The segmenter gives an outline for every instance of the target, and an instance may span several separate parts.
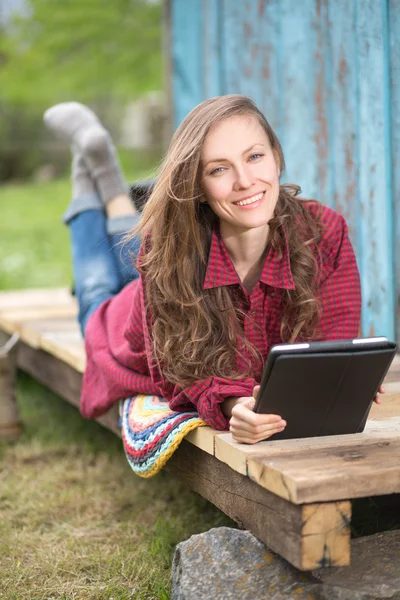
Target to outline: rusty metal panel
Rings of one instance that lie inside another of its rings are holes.
[[[245,0],[237,3],[227,0],[171,0],[173,13],[171,39],[174,68],[173,82],[176,124],[195,104],[216,94],[241,93],[252,96],[280,137],[287,163],[285,180],[301,184],[305,196],[317,198],[341,212],[348,222],[361,273],[363,292],[363,334],[395,336],[395,295],[394,262],[396,266],[398,289],[400,285],[400,241],[394,246],[394,227],[400,240],[400,124],[400,4],[397,0]]]

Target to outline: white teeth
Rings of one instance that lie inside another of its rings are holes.
[[[250,204],[255,202],[261,199],[263,195],[263,192],[252,197],[242,201],[233,203],[236,205],[242,206]]]

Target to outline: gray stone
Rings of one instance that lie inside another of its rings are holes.
[[[205,533],[196,535],[177,545],[172,565],[172,600],[264,600],[268,599],[281,600],[292,598],[299,600],[316,600],[320,597],[312,593],[316,584],[310,584],[310,576],[300,572],[270,551],[256,538],[249,532],[226,527],[212,529]]]
[[[332,568],[320,569],[312,573],[322,585],[322,597],[328,600],[378,600],[383,599],[400,600],[400,531],[389,531],[385,532],[352,540],[351,549],[351,566],[343,568]]]
[[[172,600],[327,600],[400,600],[400,531],[387,532],[353,540],[351,551],[351,566],[343,568],[326,568],[307,573],[300,572],[270,550],[249,532],[223,527],[195,536],[176,546],[172,569]]]

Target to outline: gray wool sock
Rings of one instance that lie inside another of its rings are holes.
[[[92,195],[98,193],[94,182],[91,177],[90,172],[85,161],[82,153],[77,149],[73,149],[71,173],[72,193],[72,198],[78,198],[84,195]]]
[[[44,122],[49,128],[63,137],[71,144],[74,153],[79,148],[90,171],[90,174],[94,182],[104,204],[118,195],[128,193],[128,188],[120,168],[116,151],[110,136],[101,124],[94,112],[84,105],[77,102],[68,102],[55,105],[47,110],[44,114]]]
[[[82,131],[75,140],[83,154],[90,170],[92,178],[95,182],[104,203],[119,195],[128,193],[128,187],[120,168],[116,150],[108,133],[101,125],[95,125]]]
[[[85,129],[95,125],[100,125],[100,122],[94,112],[84,105],[77,102],[64,102],[53,106],[45,111],[43,119],[47,127],[66,140],[72,145],[75,140],[75,136],[80,133]]]
[[[64,223],[69,223],[70,220],[78,214],[87,210],[104,210],[102,202],[95,185],[90,175],[88,168],[81,152],[77,150],[73,153],[71,177],[72,183],[72,200],[63,217]]]

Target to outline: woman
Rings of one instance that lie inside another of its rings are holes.
[[[83,416],[97,418],[119,400],[141,393],[165,396],[173,410],[194,410],[215,429],[230,429],[236,442],[254,443],[283,430],[286,424],[279,415],[261,415],[253,412],[264,362],[272,345],[285,341],[352,338],[358,334],[360,319],[360,284],[355,258],[344,219],[334,211],[315,202],[298,199],[299,187],[279,184],[285,164],[280,143],[266,120],[250,99],[239,94],[209,99],[193,109],[177,129],[140,220],[129,200],[111,141],[92,111],[76,103],[57,105],[45,113],[45,123],[68,138],[73,149],[73,199],[65,218],[71,230],[75,280],[87,355],[87,365],[83,380],[81,406]],[[128,246],[136,252],[142,242],[136,270],[121,265],[120,247],[115,243],[133,226]]]

